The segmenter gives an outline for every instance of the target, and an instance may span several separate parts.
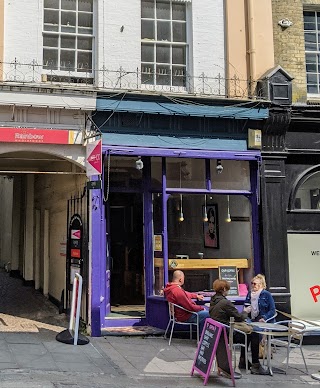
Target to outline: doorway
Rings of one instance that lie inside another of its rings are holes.
[[[129,316],[140,317],[145,315],[144,267],[144,250],[143,227],[143,195],[140,193],[113,193],[110,195],[109,208],[109,216],[110,256],[109,260],[110,278],[110,291],[111,317]]]

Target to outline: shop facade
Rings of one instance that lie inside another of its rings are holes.
[[[105,328],[117,326],[148,325],[165,329],[168,318],[167,306],[162,290],[175,268],[186,272],[186,289],[192,291],[211,290],[213,281],[219,276],[219,267],[227,265],[238,267],[239,283],[248,283],[252,275],[261,271],[261,251],[259,231],[259,211],[260,197],[259,174],[261,158],[259,149],[248,149],[248,128],[262,128],[268,116],[268,109],[261,103],[245,103],[226,106],[216,102],[201,104],[195,100],[189,100],[187,104],[169,104],[161,100],[137,100],[133,97],[124,99],[97,99],[97,111],[94,116],[95,125],[102,131],[104,165],[103,190],[91,190],[92,216],[92,335],[100,335]]]

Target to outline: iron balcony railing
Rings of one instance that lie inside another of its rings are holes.
[[[209,96],[214,96],[226,98],[260,98],[256,86],[256,81],[251,81],[243,79],[236,75],[226,79],[221,73],[192,75],[181,69],[173,73],[158,72],[154,72],[145,67],[141,69],[129,70],[122,67],[116,70],[111,70],[104,67],[97,69],[82,68],[76,69],[70,65],[66,64],[63,70],[54,69],[54,66],[38,64],[36,59],[29,63],[22,63],[15,58],[12,62],[0,62],[0,82],[4,83],[37,85],[42,84],[46,86],[53,85],[60,87],[83,88],[90,90],[137,91],[141,91],[167,93],[176,93]]]

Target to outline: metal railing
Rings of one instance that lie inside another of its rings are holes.
[[[150,71],[144,72],[139,68],[132,70],[128,70],[122,67],[116,70],[110,70],[103,66],[101,69],[87,69],[83,68],[75,69],[68,65],[62,70],[55,69],[51,66],[39,64],[34,59],[29,63],[25,63],[19,62],[16,57],[12,62],[0,62],[0,83],[10,84],[49,85],[60,87],[84,88],[90,90],[131,91],[142,91],[164,93],[175,93],[188,95],[207,96],[215,96],[225,98],[257,98],[258,94],[256,90],[256,81],[251,81],[242,79],[236,74],[229,78],[225,78],[221,73],[192,75],[185,72],[170,73],[164,74]]]

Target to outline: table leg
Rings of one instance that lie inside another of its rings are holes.
[[[270,375],[273,376],[273,374],[271,364],[271,336],[269,335],[268,334],[267,339],[268,352],[267,357],[267,364],[269,371]]]

